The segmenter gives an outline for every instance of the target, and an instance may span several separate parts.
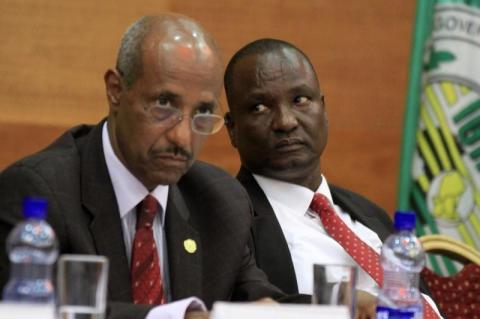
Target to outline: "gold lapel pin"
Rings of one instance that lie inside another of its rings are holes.
[[[196,249],[197,251],[197,246],[195,241],[192,239],[186,239],[183,244],[186,251],[191,254],[195,253]]]

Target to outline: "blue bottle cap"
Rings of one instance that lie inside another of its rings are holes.
[[[414,212],[410,211],[396,211],[395,213],[394,220],[394,224],[395,228],[397,231],[406,230],[412,230],[415,228],[416,220],[416,216]]]
[[[23,212],[24,218],[45,219],[46,215],[47,206],[47,202],[46,199],[38,197],[26,197],[23,202]]]

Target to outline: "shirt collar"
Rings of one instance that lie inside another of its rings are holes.
[[[169,187],[166,185],[159,185],[151,192],[127,169],[114,153],[109,136],[107,126],[108,122],[105,122],[102,129],[102,137],[103,149],[106,163],[117,201],[121,219],[134,209],[149,193],[157,199],[163,209],[162,224],[164,220],[165,216]]]
[[[332,205],[334,205],[333,200],[329,186],[325,176],[322,175],[322,181],[319,187],[316,192],[321,194],[328,198],[328,199]],[[312,198],[313,200],[313,197]]]
[[[268,198],[278,202],[294,211],[303,212],[307,212],[314,196],[314,192],[303,186],[278,180],[255,174],[252,175],[265,193]],[[316,193],[320,193],[327,197],[332,204],[333,204],[331,193],[326,179],[322,174],[322,181],[317,190]]]

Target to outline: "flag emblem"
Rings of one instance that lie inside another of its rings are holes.
[[[419,235],[441,233],[458,239],[477,249],[480,247],[480,8],[459,2],[439,1],[436,5],[431,21],[430,31],[425,40],[421,68],[421,88],[417,119],[414,127],[405,127],[405,130],[414,130],[415,143],[411,157],[411,164],[408,171],[401,171],[401,174],[409,174],[409,182],[400,185],[399,192],[407,193],[408,206],[417,212],[420,222],[417,228]],[[437,272],[454,274],[457,270],[455,266],[447,260],[431,258],[430,264]]]

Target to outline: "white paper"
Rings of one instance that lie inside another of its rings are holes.
[[[54,319],[55,315],[54,308],[53,304],[46,305],[40,304],[18,303],[8,303],[0,303],[0,318],[3,319],[11,318],[12,319],[33,319],[31,318],[40,319]]]
[[[213,319],[263,319],[267,318],[284,319],[297,319],[301,317],[303,319],[316,319],[320,318],[339,319],[350,319],[348,308],[344,306],[303,305],[297,304],[272,304],[250,303],[238,303],[216,302],[213,307],[210,318]]]

